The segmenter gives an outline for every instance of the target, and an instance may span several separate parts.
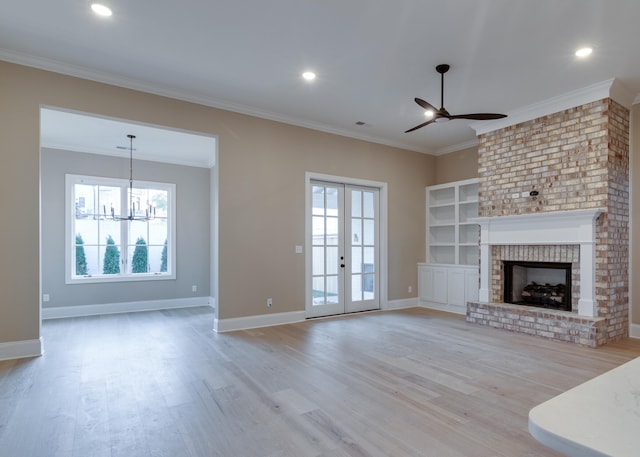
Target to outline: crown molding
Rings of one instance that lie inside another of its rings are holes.
[[[619,80],[614,78],[612,84],[610,91],[609,98],[610,98],[623,106],[630,110],[634,103],[634,100],[638,98],[639,94],[635,94],[630,90]]]
[[[383,145],[406,150],[428,154],[434,154],[433,150],[399,142],[395,142],[374,136],[358,133],[348,130],[339,129],[319,123],[308,122],[266,111],[201,94],[187,91],[180,91],[161,85],[146,82],[111,73],[98,71],[81,66],[63,63],[50,59],[30,55],[0,48],[0,60],[61,74],[148,93],[242,114],[309,129]]]
[[[431,154],[437,156],[470,148],[475,147],[479,144],[477,138],[463,143],[459,143],[455,145],[448,146],[437,150]]]
[[[632,107],[634,95],[616,79],[612,78],[607,80],[536,103],[520,108],[508,113],[508,117],[493,121],[472,122],[471,126],[479,135],[535,119],[606,98],[610,98],[628,108]]]

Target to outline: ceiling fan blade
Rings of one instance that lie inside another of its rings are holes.
[[[461,119],[482,120],[491,120],[500,119],[508,116],[504,114],[490,113],[474,113],[472,114],[452,115],[448,117],[451,119]]]
[[[404,133],[408,133],[416,130],[435,122],[435,118],[429,120],[410,129],[404,132]]]
[[[436,65],[436,70],[441,76],[441,108],[437,109],[432,105],[424,100],[416,97],[415,102],[424,109],[432,112],[433,118],[404,132],[407,133],[414,131],[439,120],[453,120],[458,119],[481,120],[492,120],[505,118],[508,115],[493,113],[474,113],[458,115],[451,115],[444,107],[444,75],[449,71],[450,66],[447,64]]]
[[[427,102],[421,99],[416,97],[414,100],[415,100],[415,102],[423,108],[427,110],[433,111],[433,113],[439,112],[438,111],[434,106]]]

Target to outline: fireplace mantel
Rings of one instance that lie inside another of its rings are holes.
[[[595,221],[605,209],[596,209],[532,213],[520,215],[475,218],[471,221],[478,223],[481,229],[480,244],[480,279],[479,302],[491,302],[491,245],[539,245],[572,244],[580,246],[580,290],[578,306],[578,315],[596,317],[595,282],[595,252],[596,234]]]

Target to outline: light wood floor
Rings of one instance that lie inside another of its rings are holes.
[[[466,323],[461,317],[419,309],[393,312],[368,313],[256,330],[215,335],[212,330],[213,313],[206,308],[44,321],[45,356],[29,360],[0,362],[0,457],[209,456],[240,457],[372,456],[547,457],[559,455],[538,444],[527,432],[527,414],[532,407],[576,385],[640,355],[640,340],[629,340],[594,350],[558,343]]]

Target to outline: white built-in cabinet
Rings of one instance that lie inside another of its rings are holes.
[[[426,187],[426,247],[426,263],[419,264],[419,279],[418,283],[420,305],[460,313],[466,313],[466,301],[477,301],[479,285],[479,225],[471,221],[478,216],[478,179],[472,179]]]
[[[462,314],[466,314],[466,302],[471,301],[477,301],[479,289],[479,274],[477,266],[450,265],[440,265],[422,263],[418,265],[418,279],[419,301],[421,306]]]

